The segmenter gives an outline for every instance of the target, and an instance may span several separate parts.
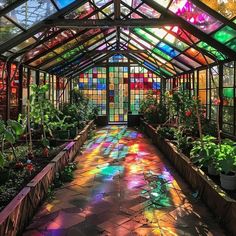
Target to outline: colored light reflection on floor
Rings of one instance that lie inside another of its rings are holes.
[[[172,169],[168,164],[164,162],[164,159],[143,135],[139,132],[133,129],[129,129],[125,126],[108,126],[97,131],[95,136],[85,144],[81,155],[77,157],[78,164],[78,168],[75,172],[75,179],[56,191],[55,198],[52,202],[45,203],[40,210],[27,230],[24,235],[30,236],[47,235],[110,235],[114,236],[137,235],[217,235],[223,235],[222,231],[212,218],[207,209],[199,202],[195,203],[189,198],[191,191],[175,172],[174,176]]]

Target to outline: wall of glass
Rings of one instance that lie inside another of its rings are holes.
[[[145,68],[135,64],[129,64],[127,58],[118,55],[111,57],[108,61],[110,64],[106,66],[96,67],[78,75],[78,88],[83,91],[86,96],[91,99],[92,103],[98,106],[99,110],[99,115],[108,115],[109,122],[126,122],[128,118],[128,110],[134,115],[138,115],[140,104],[148,91],[153,91],[154,96],[158,99],[161,87],[161,81],[160,77]],[[125,66],[119,66],[119,63],[127,63]]]
[[[69,96],[70,92],[69,85],[66,78],[57,78],[57,77],[44,72],[35,71],[26,67],[18,66],[15,64],[9,64],[6,66],[4,62],[0,60],[0,118],[5,119],[17,119],[19,113],[25,113],[26,111],[27,101],[30,97],[31,93],[30,85],[39,83],[37,84],[41,85],[48,84],[50,88],[45,97],[49,99],[53,102],[54,106],[59,107],[59,103],[62,104],[69,101]],[[9,83],[7,83],[7,78],[9,79]]]
[[[96,67],[91,69],[86,72],[79,75],[78,82],[79,89],[82,90],[86,97],[87,97],[91,100],[93,104],[97,106],[99,110],[99,115],[105,115],[107,114],[106,109],[107,109],[106,100],[107,93],[106,92],[106,88],[107,72],[106,67]]]
[[[230,62],[215,66],[202,70],[197,70],[192,74],[183,75],[181,76],[167,81],[166,90],[173,90],[176,86],[176,84],[180,85],[183,81],[183,76],[194,77],[193,81],[191,82],[195,87],[196,91],[195,95],[197,95],[203,105],[205,112],[206,117],[214,123],[218,120],[223,133],[230,135],[236,136],[236,110],[235,106],[236,102],[236,62]]]
[[[132,66],[131,64],[130,71],[130,109],[133,115],[134,114],[138,114],[140,105],[141,102],[147,93],[149,91],[153,91],[154,97],[155,95],[157,99],[159,94],[160,95],[161,84],[160,83],[161,81],[160,77],[144,68],[139,66]]]

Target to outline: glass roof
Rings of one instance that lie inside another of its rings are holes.
[[[166,78],[223,60],[229,59],[236,60],[236,0],[150,0],[146,1],[138,0],[121,0],[119,7],[111,0],[94,0],[86,1],[64,0],[28,0],[24,1],[8,0],[0,0],[0,52],[3,57],[13,56],[17,52],[16,61],[22,59],[24,64],[62,76],[73,76],[83,69],[105,60],[110,56],[110,51],[129,51],[128,58],[141,64],[161,76]],[[130,26],[123,26],[115,20],[128,21],[132,22]],[[76,22],[77,26],[66,24],[70,21]],[[64,21],[64,25],[57,25],[57,20]],[[52,25],[44,25],[45,21],[55,23]],[[156,25],[152,23],[155,18]]]

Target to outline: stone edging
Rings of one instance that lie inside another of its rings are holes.
[[[236,201],[228,196],[228,194],[224,191],[207,176],[203,171],[192,164],[188,157],[178,151],[175,145],[168,140],[160,137],[152,126],[142,120],[141,122],[141,126],[146,134],[152,139],[152,141],[172,164],[173,164],[179,173],[190,185],[194,190],[198,191],[199,195],[204,202],[211,210],[217,217],[221,223],[232,235],[236,235]]]
[[[73,141],[68,143],[64,149],[56,156],[51,160],[49,164],[36,175],[16,196],[0,213],[0,236],[13,236],[20,235],[24,228],[32,218],[37,209],[39,205],[46,195],[49,188],[54,179],[56,172],[63,170],[66,165],[73,160],[75,156],[79,149],[87,139],[89,131],[92,127],[95,121],[90,121],[82,131],[78,135]]]

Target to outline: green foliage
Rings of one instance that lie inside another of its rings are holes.
[[[193,163],[195,163],[200,167],[206,167],[209,165],[215,165],[216,157],[216,152],[218,148],[218,146],[216,143],[217,141],[215,137],[208,135],[202,137],[202,140],[198,140],[194,142],[193,143],[193,147],[190,153],[190,157]]]
[[[163,123],[166,121],[167,117],[166,105],[165,104],[163,99],[162,98],[160,102],[158,102],[156,97],[154,95],[153,91],[148,91],[147,95],[146,96],[142,101],[140,105],[140,111],[143,115],[146,120],[150,123],[154,124],[155,123]]]
[[[170,127],[163,127],[159,128],[157,132],[162,138],[172,140],[175,138],[176,128]]]
[[[176,129],[175,135],[176,145],[177,143],[177,148],[183,152],[184,154],[189,155],[190,152],[193,146],[192,145],[193,139],[192,137],[185,134],[184,131],[185,130],[180,129]]]
[[[31,85],[32,93],[30,97],[30,114],[31,122],[34,126],[35,128],[40,127],[41,129],[42,134],[46,139],[46,132],[50,132],[50,122],[51,122],[57,118],[61,113],[56,109],[54,107],[50,100],[46,99],[46,93],[49,89],[49,85],[47,84],[45,85],[39,86],[35,85]]]
[[[71,104],[65,104],[62,110],[62,112],[66,117],[65,122],[70,124],[74,124],[80,129],[84,128],[84,127],[89,120],[95,119],[98,114],[98,108],[90,102],[88,98],[85,97],[83,93],[79,90],[75,88],[72,92],[72,99],[73,103]]]
[[[69,163],[65,168],[60,174],[60,177],[61,181],[65,182],[69,182],[73,180],[74,176],[74,174],[73,173],[76,168],[76,163]]]
[[[16,121],[12,120],[8,120],[6,124],[4,121],[0,120],[0,140],[1,144],[0,159],[0,168],[3,168],[4,166],[7,161],[7,156],[4,150],[4,147],[5,143],[8,143],[12,145],[12,148],[14,152],[14,149],[13,144],[16,142],[19,137],[19,136],[23,134],[24,130],[21,124]]]
[[[236,171],[236,143],[231,140],[227,139],[223,140],[222,144],[219,144],[219,148],[216,151],[216,168],[223,173],[226,174],[226,175]]]

